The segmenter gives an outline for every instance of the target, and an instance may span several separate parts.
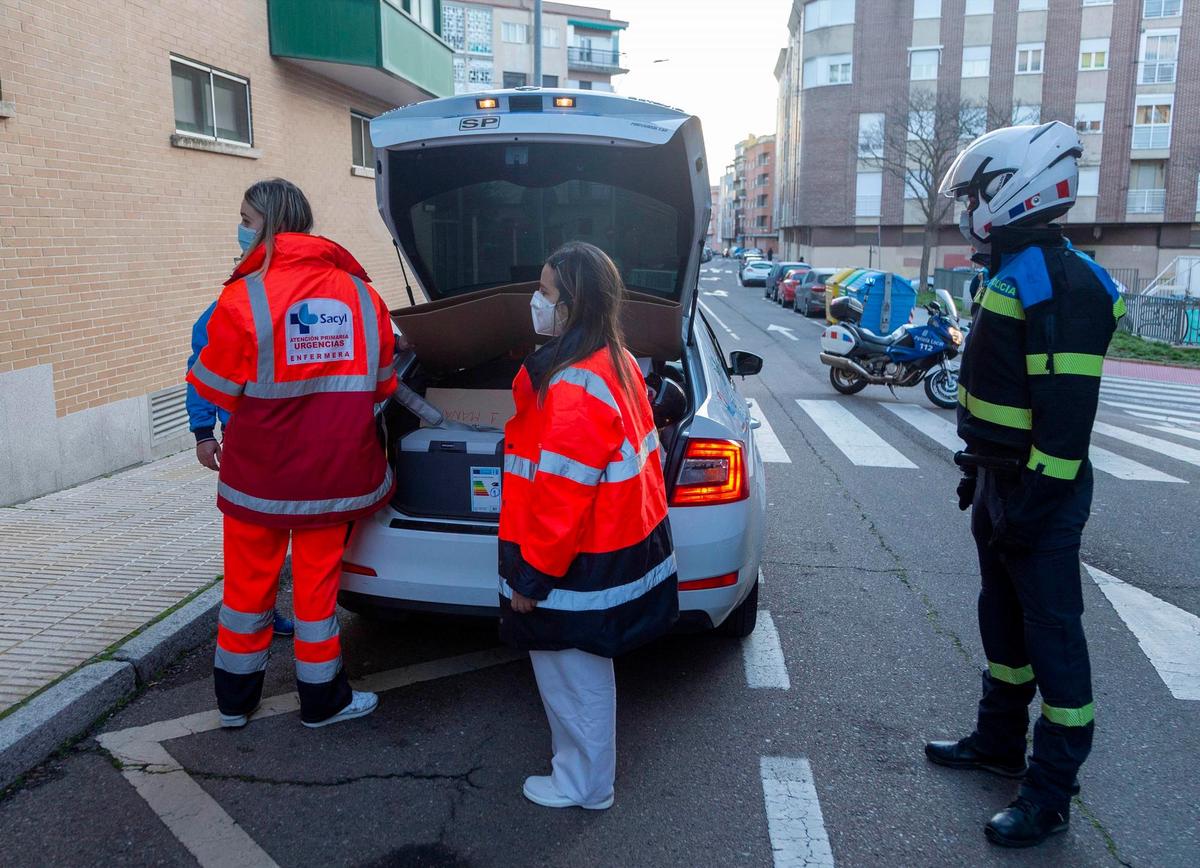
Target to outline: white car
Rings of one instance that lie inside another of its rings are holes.
[[[754,284],[764,286],[766,281],[767,276],[773,267],[773,263],[765,260],[752,260],[745,265],[739,272],[739,283],[743,286],[748,286]]]
[[[547,254],[569,239],[591,241],[614,257],[627,286],[625,334],[650,383],[678,385],[680,411],[659,430],[679,572],[681,626],[747,635],[755,625],[766,500],[765,473],[752,434],[754,423],[732,377],[758,373],[763,360],[746,352],[727,356],[696,306],[701,251],[710,211],[707,166],[699,119],[656,103],[599,92],[525,88],[456,96],[403,107],[371,121],[377,164],[377,199],[384,221],[420,277],[431,302],[392,313],[418,354],[401,362],[401,379],[436,405],[468,407],[460,421],[484,423],[470,431],[418,428],[418,418],[393,401],[384,413],[398,490],[390,505],[354,526],[343,562],[340,602],[351,611],[379,614],[397,610],[494,614],[498,607],[497,539],[504,402],[522,356],[535,343],[527,303]]]

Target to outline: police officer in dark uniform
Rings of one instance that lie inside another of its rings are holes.
[[[990,842],[1009,847],[1033,846],[1068,827],[1071,796],[1078,791],[1077,772],[1090,751],[1095,722],[1089,660],[1083,629],[1079,550],[1092,499],[1092,469],[1087,455],[1097,405],[1103,358],[1124,305],[1115,283],[1102,268],[1071,246],[1053,220],[1075,204],[1081,143],[1074,129],[1060,122],[998,129],[976,140],[961,153],[942,182],[941,192],[964,203],[961,230],[987,263],[976,299],[976,315],[961,367],[957,431],[968,447],[955,458],[965,472],[958,488],[960,508],[972,507],[972,531],[978,551],[982,584],[978,602],[980,632],[988,663],[974,732],[959,740],[927,743],[926,756],[936,764],[959,769],[980,769],[1022,780],[1018,798],[985,825]],[[1026,765],[1027,706],[1041,692],[1041,712],[1035,724],[1032,756]]]

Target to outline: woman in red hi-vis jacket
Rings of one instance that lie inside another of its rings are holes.
[[[352,691],[342,666],[335,606],[348,523],[373,512],[389,499],[395,483],[376,429],[373,406],[395,391],[395,343],[388,310],[357,261],[334,241],[311,235],[312,211],[302,192],[289,181],[274,179],[256,183],[245,192],[238,234],[247,241],[247,252],[224,287],[208,325],[208,340],[187,377],[203,398],[234,413],[222,444],[217,503],[224,515],[225,582],[214,665],[215,690],[223,727],[244,727],[260,700],[272,631],[272,615],[280,571],[291,541],[295,623],[294,648],[302,722],[311,728],[369,714],[377,706],[377,695]]]
[[[623,344],[618,320],[624,287],[615,265],[600,249],[575,241],[550,255],[530,304],[535,331],[553,339],[529,356],[513,384],[516,414],[506,427],[502,509],[500,517],[501,637],[516,648],[528,649],[553,736],[552,775],[527,777],[523,792],[530,801],[549,807],[607,808],[612,804],[615,773],[615,680],[611,658],[664,634],[678,617],[677,576],[657,434],[640,369]]]

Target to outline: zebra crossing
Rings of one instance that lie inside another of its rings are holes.
[[[1165,422],[1139,424],[1128,427],[1098,421],[1094,424],[1090,458],[1095,471],[1121,481],[1175,485],[1187,485],[1185,464],[1200,469],[1200,448],[1185,441],[1200,441],[1200,428],[1188,428]],[[921,469],[913,453],[905,454],[904,443],[897,438],[893,429],[870,410],[870,403],[861,399],[816,398],[794,400],[804,416],[823,434],[835,451],[855,466],[904,470]],[[953,415],[914,404],[881,401],[877,403],[905,429],[910,429],[952,453],[965,446],[958,437]],[[792,459],[757,401],[751,401],[752,415],[763,424],[754,434],[764,461],[770,463],[791,463]]]
[[[1160,424],[1166,423],[1186,429],[1200,430],[1200,385],[1192,385],[1155,382],[1125,377],[1106,376],[1101,380],[1100,395],[1100,404],[1123,412],[1135,418],[1147,420]]]

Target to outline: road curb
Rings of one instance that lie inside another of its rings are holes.
[[[0,720],[0,792],[42,762],[60,746],[83,735],[100,719],[151,679],[155,673],[184,653],[209,640],[215,628],[214,615],[222,600],[223,582],[219,582],[172,613],[152,624],[116,649],[109,659],[87,664],[36,696],[16,711]]]
[[[101,661],[83,666],[37,696],[13,713],[0,720],[0,790],[6,788],[21,776],[40,763],[59,746],[87,731],[95,721],[136,690],[137,680],[134,668],[130,663],[117,661]]]
[[[171,614],[150,626],[118,648],[112,655],[112,659],[132,665],[136,673],[138,684],[145,685],[155,673],[181,655],[208,640],[214,628],[212,617],[222,600],[223,581],[217,583]]]

